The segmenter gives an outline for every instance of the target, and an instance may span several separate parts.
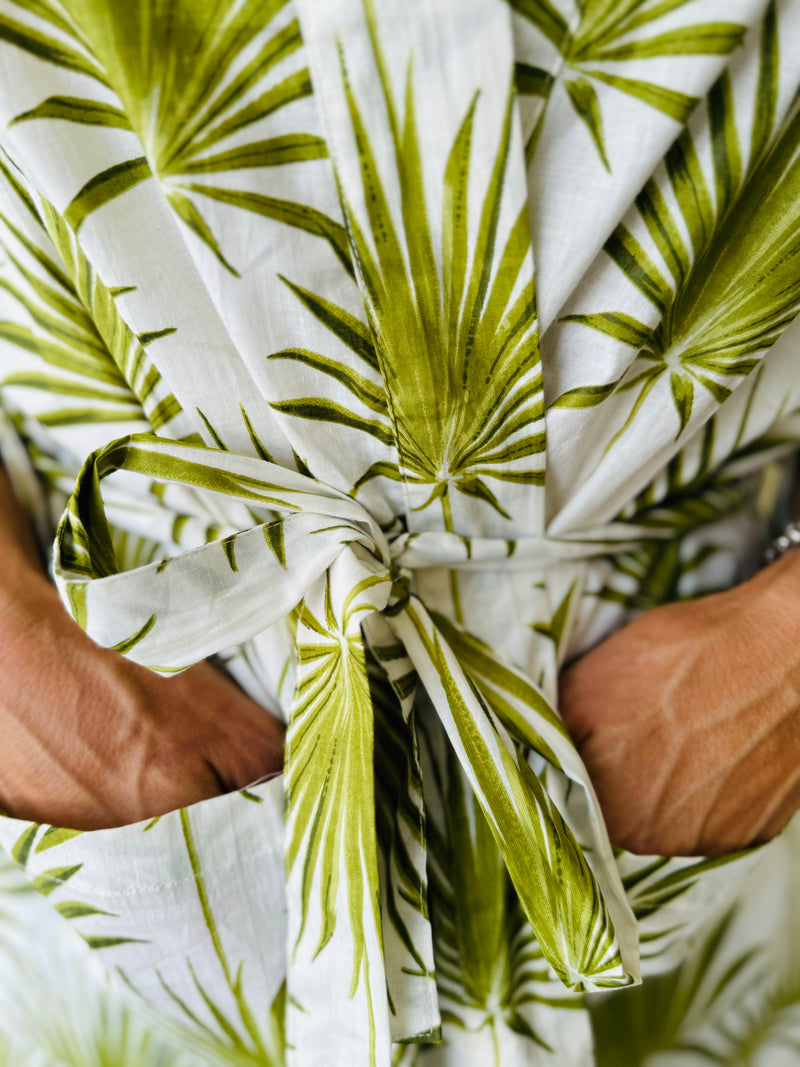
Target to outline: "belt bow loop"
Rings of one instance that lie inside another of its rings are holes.
[[[615,528],[582,542],[557,543],[538,537],[509,554],[503,541],[476,547],[453,534],[402,535],[390,541],[361,504],[323,483],[253,457],[139,433],[114,442],[87,458],[58,528],[53,569],[62,598],[73,616],[93,639],[152,669],[172,673],[229,646],[243,643],[291,614],[296,620],[297,679],[288,723],[285,771],[288,922],[288,1061],[308,1067],[327,1045],[330,1018],[305,1008],[328,1003],[356,1063],[389,1063],[392,1040],[434,1035],[439,1023],[426,895],[425,818],[413,712],[414,686],[422,684],[482,808],[545,957],[557,976],[574,990],[618,986],[638,980],[638,938],[591,785],[562,723],[529,678],[450,620],[431,614],[411,589],[410,573],[419,566],[502,566],[521,560],[586,557],[626,543]],[[196,490],[212,515],[226,509],[234,517],[220,537],[159,561],[119,573],[108,522],[115,472],[158,482],[163,504],[181,490]],[[526,751],[537,752],[586,791],[589,840],[578,841],[527,762]],[[254,524],[236,529],[245,514]]]

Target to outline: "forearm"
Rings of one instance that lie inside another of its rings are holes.
[[[22,585],[33,581],[38,582],[46,579],[41,563],[34,535],[27,518],[16,499],[8,474],[0,462],[0,597],[15,594]]]
[[[65,611],[41,563],[32,530],[16,499],[8,476],[0,464],[0,806],[19,817],[85,829],[117,825],[151,817],[248,783],[281,769],[283,725],[207,662],[198,664],[172,679],[165,679],[92,642]]]
[[[719,854],[768,840],[778,833],[800,804],[800,552],[797,548],[735,588],[692,601],[675,603],[647,611],[573,664],[560,678],[560,710],[590,772],[614,844],[642,854],[685,855]]]

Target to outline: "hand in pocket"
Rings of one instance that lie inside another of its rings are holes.
[[[283,723],[247,696],[234,682],[204,661],[171,678],[157,675],[92,642],[67,614],[47,577],[31,568],[13,590],[5,583],[0,598],[0,806],[15,817],[84,830],[106,828],[136,822],[243,786],[282,768]]]
[[[701,599],[658,607],[644,613],[575,662],[561,675],[560,710],[590,773],[613,843],[636,853],[669,855],[722,854],[767,841],[778,833],[800,805],[800,552],[794,551],[739,586]]]

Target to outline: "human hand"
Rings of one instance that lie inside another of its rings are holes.
[[[204,661],[171,678],[159,676],[92,642],[66,613],[54,588],[42,577],[28,586],[21,599],[0,609],[0,731],[3,741],[0,759],[0,802],[13,816],[79,829],[95,829],[135,822],[241,787],[282,768],[283,724],[250,698],[219,671]]]
[[[792,551],[740,586],[693,601],[667,605],[646,612],[572,664],[560,678],[560,712],[586,764],[607,823],[612,843],[635,853],[667,855],[718,855],[771,839],[800,806],[800,553]]]
[[[14,502],[7,479],[0,467],[0,795],[2,807],[16,817],[78,829],[98,829],[139,821],[246,785],[281,769],[284,725],[206,661],[172,677],[162,677],[93,642],[66,613],[56,591],[42,571],[31,533]]]

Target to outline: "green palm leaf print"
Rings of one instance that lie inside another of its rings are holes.
[[[83,864],[79,862],[46,869],[35,875],[28,872],[33,888],[45,896],[53,897],[55,909],[66,919],[73,921],[95,916],[106,916],[116,920],[118,916],[87,902],[64,897],[63,891],[73,877],[81,871]],[[32,856],[53,849],[79,836],[81,831],[53,826],[32,823],[24,829],[11,850],[11,857],[22,869],[26,869]],[[115,932],[110,934],[99,935],[77,931],[91,949],[100,950],[128,944],[142,944],[142,939]]]
[[[0,36],[44,61],[87,75],[94,84],[88,96],[54,95],[16,116],[14,121],[59,120],[89,126],[133,130],[142,146],[140,152],[97,173],[81,188],[64,212],[67,223],[77,230],[92,212],[154,175],[177,214],[230,272],[235,273],[197,203],[198,196],[228,203],[320,236],[328,242],[347,270],[351,270],[344,226],[309,205],[210,182],[208,177],[326,157],[325,141],[313,134],[296,132],[246,138],[250,127],[311,94],[311,83],[307,68],[297,69],[296,57],[303,45],[297,20],[283,17],[288,0],[247,0],[222,19],[217,2],[191,3],[186,0],[110,5],[101,0],[79,0],[66,10],[52,0],[36,4],[36,14],[59,32],[51,37],[7,16],[0,16]],[[109,89],[116,95],[117,104],[106,101]],[[12,0],[20,8],[29,9],[24,0]],[[262,29],[275,23],[279,25],[267,34]],[[65,34],[72,44],[62,44]]]
[[[685,129],[665,157],[666,183],[650,179],[634,203],[654,248],[652,255],[624,223],[618,226],[604,249],[658,314],[655,327],[619,311],[567,316],[567,320],[581,323],[638,350],[635,358],[623,375],[612,383],[569,390],[554,402],[560,407],[588,407],[629,392],[634,400],[623,423],[608,443],[609,449],[636,418],[657,382],[667,380],[680,436],[690,421],[699,389],[719,405],[758,364],[759,354],[773,344],[800,308],[800,272],[795,265],[800,244],[797,207],[800,195],[800,106],[795,102],[779,129],[775,129],[776,74],[776,8],[773,2],[766,11],[761,34],[761,66],[755,94],[755,115],[746,167],[727,71],[714,86],[707,100],[708,127],[712,149],[712,174],[707,175],[692,130]]]
[[[362,577],[343,598],[337,591],[341,560],[318,583],[320,595],[308,594],[299,610],[297,638],[298,676],[287,730],[285,784],[287,803],[287,835],[285,858],[289,888],[300,898],[294,922],[290,918],[290,995],[293,987],[291,968],[298,956],[313,963],[326,949],[345,954],[345,968],[333,971],[345,978],[347,953],[351,959],[349,981],[335,993],[341,1011],[355,1010],[367,1025],[370,1064],[377,1064],[380,1024],[376,1018],[373,987],[380,972],[382,952],[381,913],[375,804],[373,712],[364,646],[359,627],[360,619],[375,610],[370,602],[373,588],[387,581],[383,575]]]
[[[548,985],[548,968],[508,878],[508,873],[488,825],[451,749],[439,776],[430,785],[429,807],[434,814],[430,820],[431,852],[430,890],[438,991],[442,1004],[442,1021],[470,1030],[489,1028],[497,1038],[497,1032],[507,1027],[545,1049],[550,1048],[528,1021],[526,1009],[544,995]],[[577,1004],[580,998],[558,985],[557,992],[549,991],[554,1003]],[[433,724],[428,723],[424,732],[427,745],[435,744]]]
[[[417,690],[415,673],[402,648],[388,631],[380,641],[374,638],[380,620],[373,618],[365,630],[369,632],[367,666],[375,724],[374,754],[377,834],[383,921],[383,937],[390,1007],[394,1013],[425,984],[432,996],[434,977],[428,906],[427,844],[427,822],[419,757],[417,721],[414,703]],[[420,1040],[434,1036],[429,1032],[417,1035]]]
[[[13,166],[0,158],[0,177],[17,204],[35,219],[35,229],[25,228],[10,216],[0,215],[0,246],[12,268],[0,281],[0,286],[21,310],[20,319],[0,321],[0,338],[31,354],[31,367],[6,374],[0,385],[35,390],[43,395],[48,407],[37,416],[44,425],[61,426],[79,423],[106,422],[139,423],[157,430],[167,426],[181,411],[144,349],[151,339],[172,332],[170,328],[140,339],[129,330],[116,307],[115,294],[105,286],[86,259],[65,221],[43,197],[35,204],[14,173]],[[56,397],[63,401],[63,406],[46,402]]]
[[[352,393],[364,411],[346,409],[322,398],[304,397],[273,405],[284,413],[352,426],[398,448],[399,469],[385,462],[373,465],[354,486],[355,492],[371,477],[390,477],[430,489],[420,509],[439,500],[446,529],[452,530],[452,494],[479,499],[504,517],[509,517],[490,486],[491,481],[536,485],[543,484],[544,425],[542,387],[530,262],[530,231],[526,206],[522,204],[504,244],[499,247],[499,219],[509,155],[514,95],[510,86],[497,147],[477,223],[468,216],[467,203],[474,118],[480,99],[473,97],[453,141],[444,173],[440,247],[435,250],[431,215],[426,201],[412,62],[408,62],[402,123],[395,102],[372,11],[366,7],[393,149],[395,173],[383,177],[342,55],[341,68],[352,131],[359,148],[360,174],[367,207],[367,231],[361,225],[340,184],[356,268],[367,312],[368,331],[343,310],[292,284],[295,294],[365,365],[362,373],[318,353],[294,350],[275,353],[272,358],[290,359],[336,379]],[[399,185],[401,220],[396,220],[389,205],[388,182]]]
[[[563,55],[564,73],[560,76],[575,112],[585,124],[604,167],[611,171],[604,131],[602,111],[594,82],[609,86],[683,123],[698,102],[697,97],[648,79],[624,74],[624,63],[668,56],[726,55],[742,43],[745,28],[737,23],[719,21],[684,24],[676,28],[659,29],[658,23],[676,9],[695,2],[691,0],[577,0],[580,15],[577,27],[572,29],[563,15],[546,0],[508,0],[512,8],[537,27]],[[547,97],[554,83],[553,76],[538,68],[520,65],[517,71],[517,84],[520,92]]]
[[[625,970],[606,901],[575,837],[528,763],[525,752],[493,713],[493,706],[527,703],[513,671],[505,671],[498,665],[484,695],[483,682],[476,684],[475,675],[492,675],[483,664],[477,665],[474,675],[468,658],[463,665],[435,628],[419,603],[411,603],[393,621],[393,626],[412,657],[424,685],[458,754],[544,956],[564,985],[577,989],[624,985],[633,980]],[[633,918],[620,912],[621,927]],[[527,709],[535,722],[539,708]]]
[[[304,627],[317,636],[318,643],[304,643],[299,650],[300,661],[307,666],[298,689],[299,702],[294,710],[287,737],[287,796],[297,822],[298,831],[287,849],[287,867],[291,871],[307,833],[312,855],[318,856],[330,878],[322,903],[324,918],[318,952],[335,932],[340,864],[343,853],[354,858],[363,848],[374,850],[375,840],[364,842],[360,839],[374,812],[372,789],[372,713],[363,647],[358,636],[350,634],[343,646],[342,633],[334,615],[328,579],[325,619],[316,618],[305,608],[299,617]],[[350,898],[357,880],[347,886],[350,919],[355,933],[362,928],[362,900]],[[302,890],[306,907],[311,895],[313,868],[306,869]],[[347,811],[335,801],[344,793],[352,801],[358,797],[359,811]],[[376,879],[369,886],[370,901],[377,922],[378,892]],[[353,983],[357,983],[364,955],[359,954],[354,961]],[[321,712],[326,706],[332,708],[336,703],[336,724]],[[313,761],[302,758],[304,753],[316,752]],[[347,834],[356,834],[356,852]],[[321,755],[326,746],[330,749],[328,760]],[[346,616],[345,627],[353,621]]]

